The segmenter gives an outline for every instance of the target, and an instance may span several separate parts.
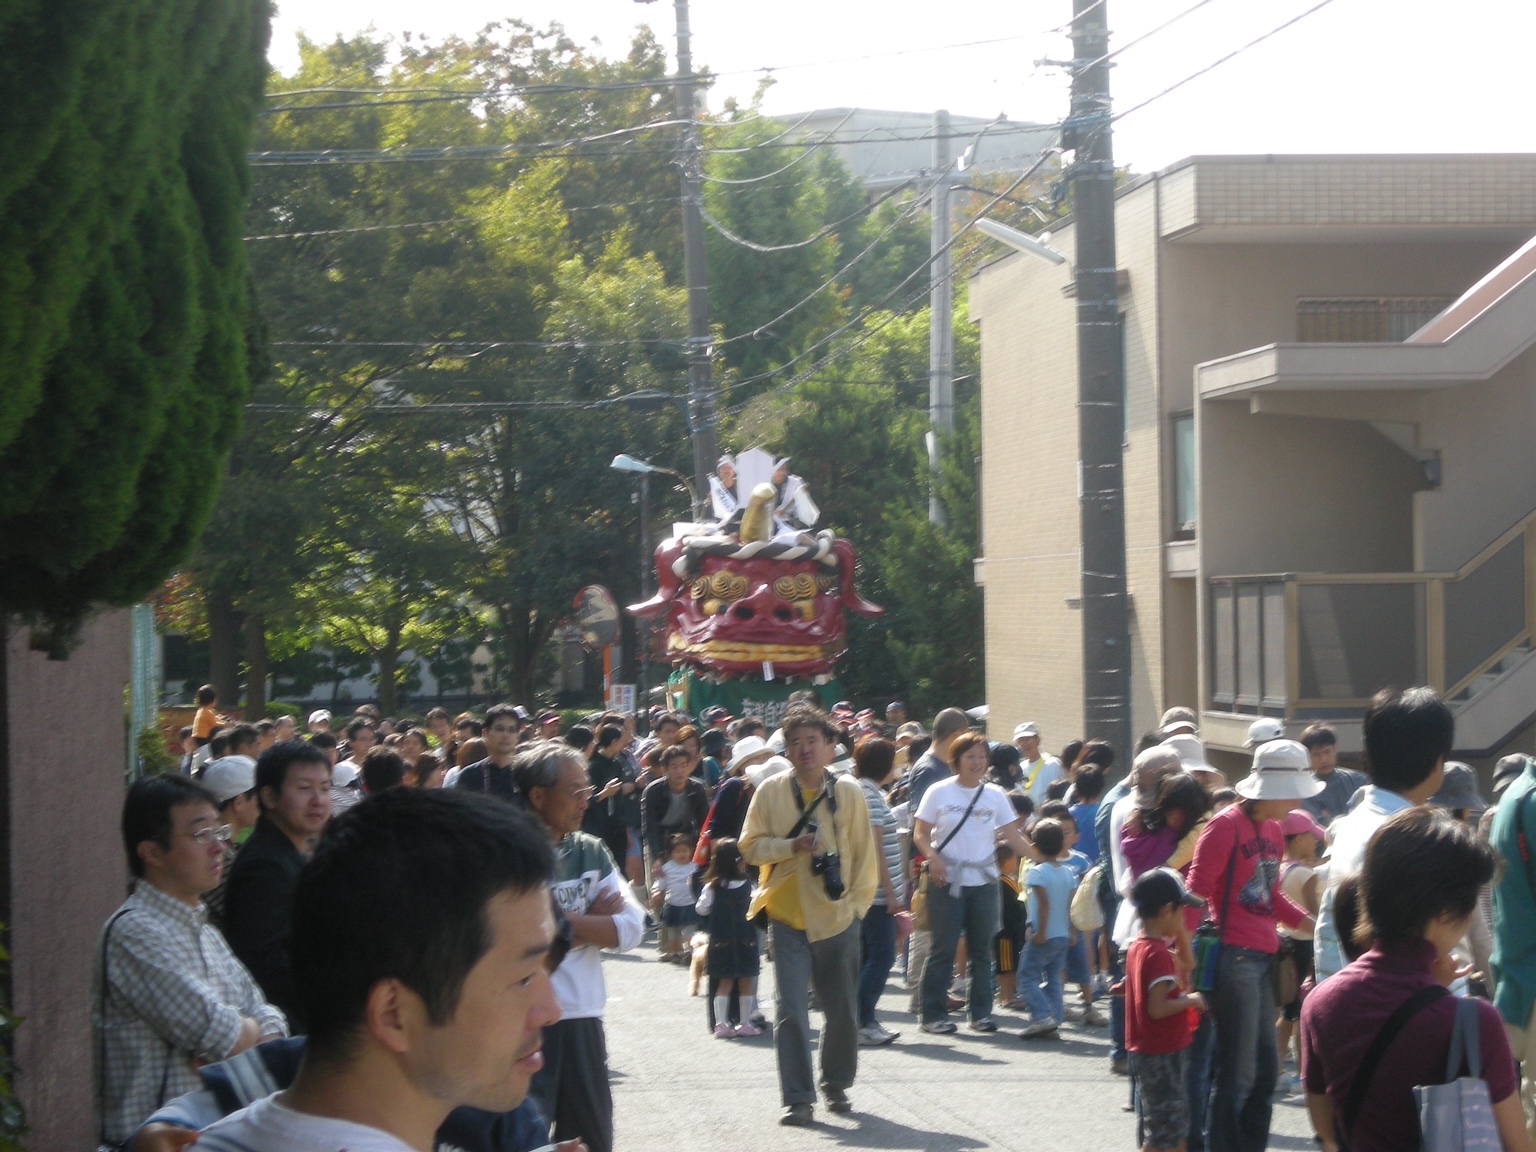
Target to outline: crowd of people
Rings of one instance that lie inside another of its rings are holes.
[[[899,963],[906,1006],[926,1035],[997,1034],[1014,1012],[1021,1041],[1045,1045],[1068,1025],[1109,1031],[1109,1073],[1126,1075],[1141,1149],[1246,1152],[1267,1147],[1276,1092],[1301,1094],[1322,1148],[1398,1152],[1449,1121],[1435,1086],[1453,1082],[1464,1146],[1531,1152],[1536,1000],[1535,762],[1516,754],[1497,763],[1489,806],[1470,767],[1452,761],[1454,716],[1429,688],[1379,692],[1363,716],[1363,772],[1339,765],[1335,731],[1315,723],[1293,741],[1272,717],[1252,723],[1249,767],[1234,782],[1209,762],[1193,710],[1174,707],[1130,751],[1076,739],[1052,757],[1032,722],[993,742],[962,709],[944,708],[927,728],[894,702],[880,714],[796,692],[777,725],[724,711],[593,714],[576,726],[505,703],[455,717],[435,708],[417,725],[362,708],[343,724],[316,710],[301,737],[293,720],[231,722],[205,687],[178,772],[131,785],[121,825],[134,888],[101,932],[93,993],[100,1143],[148,1152],[199,1144],[222,1152],[421,1149],[610,1151],[616,1146],[605,1025],[604,954],[655,942],[657,962],[689,965],[707,1035],[724,1042],[772,1034],[784,1125],[812,1125],[816,1107],[851,1112],[860,1050],[900,1039],[879,1017]],[[764,966],[772,966],[772,1019],[758,1007]]]

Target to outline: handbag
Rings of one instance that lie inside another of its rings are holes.
[[[1424,987],[1404,1001],[1383,1024],[1358,1066],[1340,1112],[1335,1119],[1336,1140],[1341,1152],[1348,1152],[1349,1140],[1360,1108],[1363,1103],[1378,1065],[1395,1037],[1418,1012],[1450,994],[1448,989],[1437,984]]]
[[[1451,1038],[1445,1084],[1414,1087],[1422,1135],[1421,1152],[1498,1152],[1502,1147],[1487,1084],[1481,1077],[1481,1055],[1477,1001],[1469,998],[1458,1002]],[[1461,1075],[1464,1065],[1469,1075]]]
[[[1229,909],[1238,845],[1236,830],[1234,828],[1234,842],[1228,866],[1228,876],[1219,923],[1207,915],[1190,940],[1194,963],[1191,978],[1192,990],[1204,993],[1215,992],[1221,949],[1221,934]]]
[[[1101,861],[1091,867],[1076,887],[1069,908],[1069,916],[1072,926],[1081,932],[1088,933],[1102,928],[1105,922],[1103,906],[1099,898],[1099,889],[1105,867]]]

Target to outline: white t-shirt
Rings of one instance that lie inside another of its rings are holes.
[[[942,852],[952,886],[977,886],[996,881],[999,875],[995,851],[997,831],[1018,822],[1018,816],[1006,794],[995,784],[981,783],[983,791],[964,823],[959,823],[976,794],[976,788],[964,788],[956,777],[930,786],[923,797],[915,818],[932,825],[931,842],[935,852],[959,824],[959,829]]]
[[[351,1122],[306,1114],[284,1107],[274,1095],[260,1100],[218,1121],[202,1131],[196,1143],[197,1152],[413,1152],[410,1146],[388,1132]]]
[[[1021,765],[1022,781],[1021,787],[1034,802],[1037,809],[1048,801],[1048,790],[1053,783],[1065,777],[1066,773],[1059,759],[1053,756],[1043,756],[1035,760]]]

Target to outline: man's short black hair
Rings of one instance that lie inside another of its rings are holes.
[[[321,1060],[345,1059],[363,1025],[369,993],[380,980],[397,979],[423,999],[431,1023],[442,1025],[453,1019],[466,977],[493,943],[487,912],[489,901],[503,893],[526,893],[548,886],[554,871],[549,837],[518,809],[453,790],[396,788],[348,809],[333,821],[297,880],[292,917],[291,953],[294,987],[309,1030],[309,1055]]]
[[[1401,945],[1420,939],[1430,922],[1444,913],[1457,917],[1469,916],[1476,907],[1482,887],[1494,877],[1497,859],[1493,847],[1479,838],[1471,827],[1431,807],[1415,807],[1396,814],[1382,826],[1369,845],[1361,875],[1361,898],[1365,923],[1360,927],[1380,945]]]
[[[509,718],[516,723],[520,732],[523,722],[522,717],[518,714],[517,707],[509,703],[499,703],[488,708],[484,716],[483,730],[490,730],[498,719]]]
[[[1055,819],[1043,819],[1034,825],[1032,832],[1032,840],[1043,857],[1052,858],[1058,856],[1062,850],[1065,840],[1064,829]]]
[[[307,741],[312,747],[324,750],[331,750],[337,748],[339,743],[335,735],[328,731],[320,731],[309,734]]]
[[[827,714],[817,708],[806,705],[796,705],[787,709],[780,728],[787,743],[795,731],[802,728],[813,728],[820,732],[828,741],[835,742],[841,738],[841,732],[831,721]]]
[[[401,785],[404,780],[406,769],[405,761],[392,747],[380,744],[370,748],[359,769],[365,791],[371,796]]]
[[[1310,750],[1328,746],[1336,746],[1338,742],[1336,732],[1330,725],[1323,723],[1314,723],[1306,728],[1299,737],[1299,742]]]
[[[230,754],[237,754],[239,749],[244,746],[257,743],[260,737],[260,732],[256,725],[248,723],[240,723],[229,728],[226,733],[227,741],[227,749]]]
[[[274,722],[269,719],[264,719],[257,721],[254,725],[259,735],[264,736],[270,732],[275,728]]]
[[[345,732],[346,738],[350,741],[355,739],[360,732],[365,729],[374,730],[375,726],[370,718],[364,716],[355,718],[346,725]]]
[[[1454,718],[1449,708],[1430,687],[1417,687],[1404,690],[1382,689],[1372,699],[1363,719],[1365,766],[1373,784],[1395,793],[1403,794],[1421,785],[1429,778],[1437,763],[1450,753],[1454,740]]]
[[[261,754],[256,763],[255,782],[259,798],[263,789],[270,788],[274,793],[281,794],[292,766],[303,764],[322,764],[329,770],[331,766],[326,753],[312,742],[296,739],[275,744]]]
[[[193,803],[205,803],[217,811],[218,806],[212,794],[190,778],[177,774],[150,776],[134,782],[127,791],[122,812],[121,827],[130,873],[136,877],[144,876],[144,866],[136,851],[140,843],[150,840],[168,849],[173,825],[173,810],[177,807]]]

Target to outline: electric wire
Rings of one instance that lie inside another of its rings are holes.
[[[707,173],[700,172],[701,179],[706,182],[722,185],[735,186],[757,184],[782,174],[800,163],[822,146],[858,112],[857,108],[848,110],[847,115],[829,130],[825,137],[806,145],[805,151],[798,155],[787,164],[769,173],[754,177],[738,179],[712,176]]]
[[[1212,2],[1214,0],[1197,0],[1197,2],[1155,27],[1097,58],[1080,65],[1074,62],[1073,71],[1085,71],[1114,59],[1124,52],[1138,45]]]
[[[833,234],[845,224],[876,209],[917,182],[916,176],[894,187],[841,219],[823,225],[815,234],[804,240],[778,245],[765,245],[741,237],[711,215],[704,206],[701,197],[698,206],[701,217],[712,229],[728,241],[755,252],[769,254],[802,249],[815,244]]]

